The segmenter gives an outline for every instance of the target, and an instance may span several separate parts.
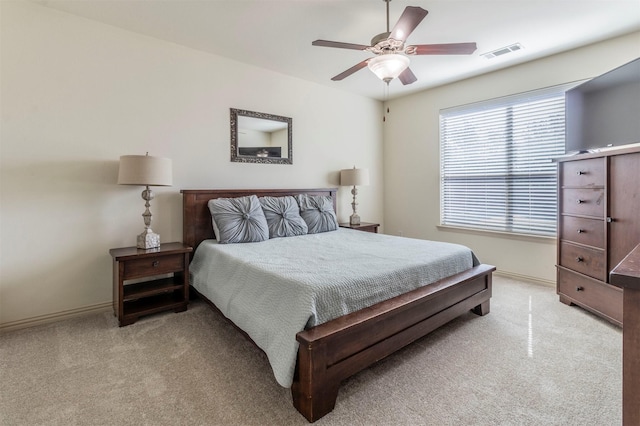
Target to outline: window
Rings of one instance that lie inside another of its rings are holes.
[[[551,160],[565,153],[565,92],[572,84],[440,111],[441,170],[441,224],[445,225],[513,233],[551,236],[556,234],[557,206],[557,182],[556,163]]]

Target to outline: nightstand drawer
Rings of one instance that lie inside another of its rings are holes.
[[[604,220],[592,219],[569,216],[561,216],[561,240],[566,240],[582,244],[604,249],[605,245],[605,241],[604,234],[605,224]]]
[[[607,275],[606,271],[604,250],[592,249],[586,247],[580,246],[565,242],[561,242],[560,253],[560,265],[600,280],[607,281]]]
[[[594,158],[596,159],[591,159],[575,161],[569,161],[562,163],[562,170],[561,185],[567,187],[603,187],[605,184],[605,176],[604,169],[605,163],[603,158]]]
[[[124,270],[123,279],[126,280],[164,274],[167,273],[183,271],[185,268],[183,254],[177,254],[173,255],[153,256],[130,260],[124,262]]]
[[[568,297],[575,303],[585,308],[596,312],[622,325],[623,301],[623,294],[622,290],[611,285],[594,280],[576,273],[559,268],[558,273],[558,293],[562,294]]]
[[[599,217],[604,217],[604,189],[590,189],[585,188],[581,189],[564,189],[562,192],[562,213]]]

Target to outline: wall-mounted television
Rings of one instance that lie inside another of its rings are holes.
[[[607,147],[631,144],[640,142],[640,57],[630,62],[566,91],[566,135],[565,150],[567,154],[593,151]]]

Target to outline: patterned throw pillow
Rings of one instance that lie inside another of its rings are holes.
[[[259,198],[268,225],[270,238],[287,237],[307,234],[308,228],[306,223],[300,215],[298,205],[295,199],[291,196],[277,197],[266,196]]]
[[[334,231],[338,229],[338,225],[336,215],[333,208],[333,199],[329,196],[317,196],[302,194],[296,197],[300,210],[300,214],[308,226],[308,234]]]
[[[269,239],[269,229],[260,203],[256,195],[234,198],[223,198],[213,199],[208,201],[208,206],[212,216],[212,220],[214,229],[218,242],[223,244],[230,243],[236,243],[259,242]]]

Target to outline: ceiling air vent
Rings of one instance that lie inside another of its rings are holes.
[[[523,49],[523,47],[520,43],[516,43],[511,45],[497,49],[496,50],[480,55],[488,59],[489,59]]]

